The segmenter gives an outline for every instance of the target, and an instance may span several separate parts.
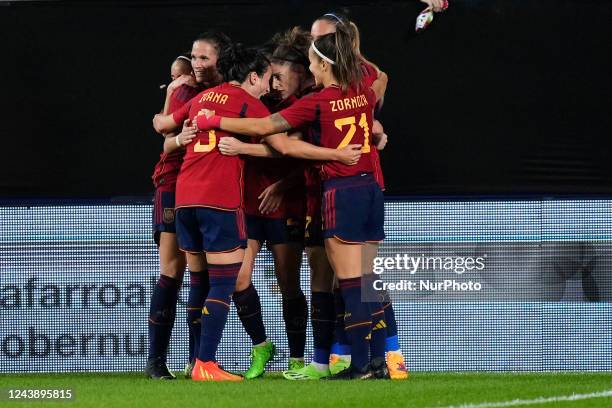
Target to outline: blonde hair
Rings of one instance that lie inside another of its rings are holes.
[[[317,39],[313,43],[317,50],[326,57],[333,61],[331,68],[333,75],[340,84],[343,91],[351,87],[355,88],[359,90],[362,80],[363,74],[360,66],[360,58],[353,44],[353,38],[346,24],[338,24],[336,27],[336,32],[322,36]]]
[[[356,24],[343,14],[339,13],[334,13],[330,12],[325,14],[317,19],[316,21],[320,20],[324,20],[337,27],[342,26],[346,27],[348,32],[350,35],[353,46],[358,55],[361,56],[360,45],[360,32]]]

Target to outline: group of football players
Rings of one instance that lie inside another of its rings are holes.
[[[258,293],[252,282],[255,259],[264,243],[273,256],[290,353],[285,379],[291,380],[388,378],[405,379],[408,375],[398,340],[393,306],[388,295],[366,296],[371,285],[373,262],[384,235],[384,185],[378,152],[388,141],[380,122],[375,119],[387,86],[387,75],[361,54],[358,27],[341,13],[326,13],[316,20],[308,32],[298,27],[278,34],[264,46],[247,48],[217,31],[209,31],[194,39],[190,57],[179,56],[171,66],[172,81],[167,87],[163,111],[152,119],[155,130],[165,136],[163,152],[155,169],[154,234],[159,248],[160,274],[152,296],[149,317],[149,354],[145,371],[150,378],[174,379],[165,362],[175,317],[178,294],[187,265],[190,279],[187,314],[190,335],[188,364],[184,373],[195,381],[238,381],[260,377],[277,350],[266,334]],[[249,370],[240,375],[223,370],[215,358],[232,302],[253,345]],[[307,300],[301,288],[299,270],[304,249],[311,269],[310,315]],[[311,363],[304,364],[307,320],[311,321],[314,351]],[[443,0],[422,0],[434,11],[443,10]]]

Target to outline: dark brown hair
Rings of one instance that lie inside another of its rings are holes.
[[[200,34],[195,38],[194,42],[202,41],[204,42],[208,42],[213,45],[217,53],[218,57],[220,57],[225,49],[231,46],[232,42],[230,38],[225,34],[216,30],[212,29]]]
[[[309,65],[308,54],[308,50],[312,41],[311,34],[298,26],[281,33],[276,34],[273,39],[275,46],[274,50],[271,56],[271,62],[282,64],[289,63],[303,66],[307,70]]]
[[[245,47],[240,43],[235,43],[224,50],[217,62],[217,66],[225,81],[235,81],[242,83],[246,80],[251,72],[255,72],[258,76],[262,76],[270,66],[270,62],[263,51],[257,48],[249,48]]]

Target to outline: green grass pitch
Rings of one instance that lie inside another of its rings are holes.
[[[524,400],[593,393],[612,390],[612,373],[417,373],[407,381],[380,380],[327,382],[323,381],[294,382],[286,381],[277,373],[267,374],[264,378],[238,383],[198,383],[178,377],[177,381],[156,381],[145,379],[142,373],[35,374],[0,375],[0,387],[6,395],[6,388],[31,389],[69,388],[74,390],[75,399],[71,401],[0,401],[0,405],[15,408],[30,406],[35,407],[49,406],[68,407],[140,407],[157,408],[226,407],[230,408],[245,407],[257,408],[280,407],[309,407],[313,408],[332,407],[375,407],[379,408],[396,407],[408,408],[460,406],[464,404],[481,404],[487,402],[506,402],[519,399]],[[536,404],[515,404],[519,406],[558,407],[612,407],[612,391],[611,396],[573,401],[558,401]]]

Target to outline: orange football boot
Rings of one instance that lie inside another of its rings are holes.
[[[241,376],[232,374],[224,370],[219,367],[217,362],[210,361],[204,362],[196,358],[196,362],[191,375],[192,380],[197,381],[241,381],[244,379]]]
[[[389,374],[392,380],[404,380],[408,378],[408,372],[405,363],[404,358],[401,351],[391,351],[386,353],[386,358]]]

